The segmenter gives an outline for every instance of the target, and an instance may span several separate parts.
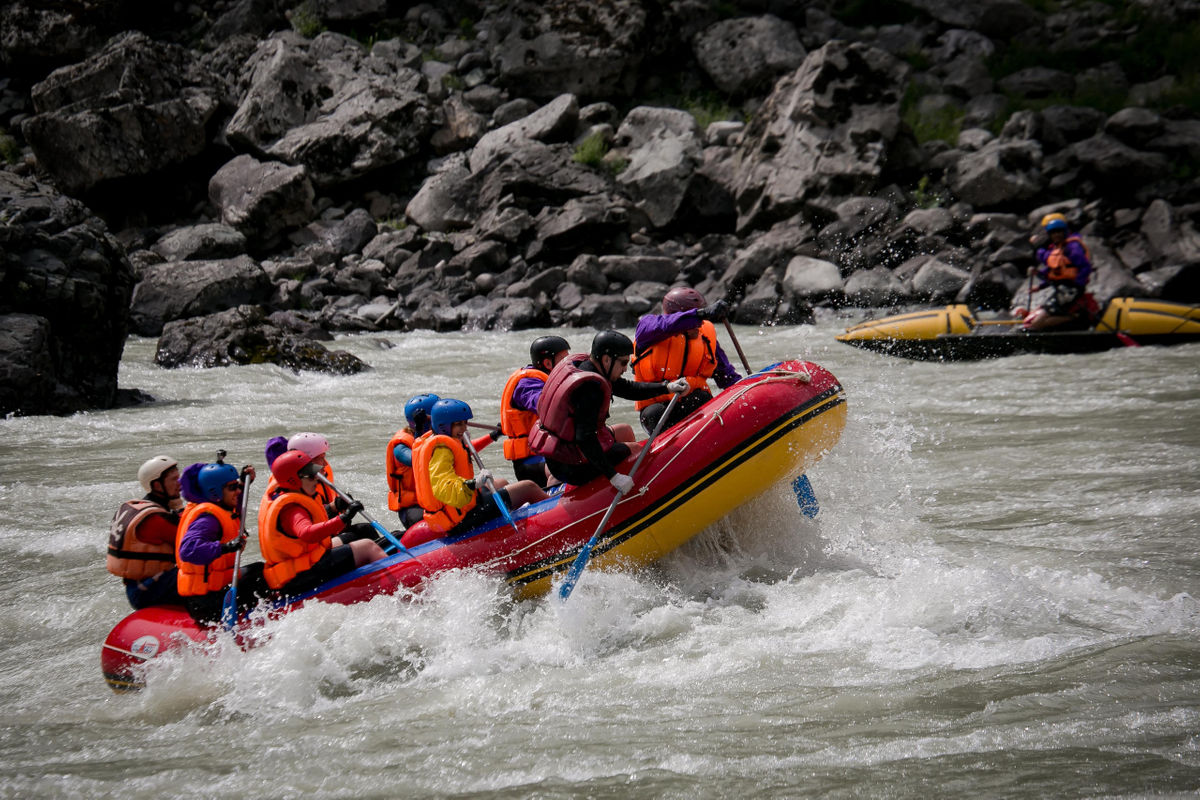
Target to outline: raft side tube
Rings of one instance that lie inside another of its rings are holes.
[[[925,340],[948,334],[966,335],[972,332],[979,323],[966,304],[957,304],[938,309],[897,315],[875,320],[869,320],[847,328],[845,332],[835,337],[837,341],[853,344],[857,342],[884,340]]]
[[[1097,325],[1098,331],[1119,330],[1132,336],[1145,335],[1200,335],[1200,306],[1140,298],[1121,297],[1111,300]]]

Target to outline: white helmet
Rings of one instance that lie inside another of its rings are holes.
[[[330,449],[327,439],[320,434],[309,432],[301,432],[287,438],[287,445],[288,449],[300,451],[308,455],[310,459],[316,459],[324,455]]]
[[[151,484],[162,477],[165,472],[172,468],[177,466],[177,461],[167,456],[160,455],[152,458],[143,463],[139,469],[137,474],[140,484],[147,493],[153,492]]]

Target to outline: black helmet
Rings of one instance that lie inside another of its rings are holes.
[[[590,354],[593,359],[599,359],[603,356],[618,358],[632,355],[634,351],[633,342],[624,334],[615,330],[605,330],[596,334],[592,341]]]
[[[530,348],[531,363],[535,366],[540,366],[543,359],[553,359],[559,353],[570,349],[569,343],[563,338],[558,336],[543,336],[534,340]]]

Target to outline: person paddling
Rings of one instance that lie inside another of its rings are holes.
[[[603,475],[621,493],[632,489],[632,478],[617,471],[617,465],[639,450],[632,427],[623,423],[609,427],[606,423],[613,395],[632,400],[648,399],[669,392],[686,392],[690,386],[683,378],[672,382],[633,382],[622,377],[630,362],[633,352],[633,341],[615,329],[598,332],[593,339],[589,354],[574,354],[560,361],[550,373],[538,403],[539,420],[529,435],[531,450],[544,456],[551,475],[564,483],[580,485]]]
[[[256,473],[252,465],[247,465],[240,471],[219,459],[215,463],[193,463],[181,474],[181,494],[190,504],[181,517],[175,553],[178,569],[177,584],[186,608],[197,623],[210,625],[220,621],[225,592],[232,582],[236,553],[245,548],[246,540],[240,529],[244,511],[242,479],[247,476],[253,481]],[[241,566],[238,582],[237,613],[242,614],[270,593],[263,577],[263,564],[259,562]]]
[[[508,379],[501,395],[500,429],[506,438],[503,444],[505,457],[512,462],[515,477],[520,480],[532,480],[544,489],[549,480],[544,456],[534,453],[529,445],[528,435],[537,419],[537,404],[545,385],[546,378],[553,367],[569,354],[569,343],[563,337],[550,335],[536,338],[530,348],[530,364],[516,371]]]
[[[466,437],[467,423],[473,416],[470,406],[463,401],[455,399],[439,399],[430,412],[432,434],[419,443],[414,453],[414,471],[417,496],[425,512],[424,519],[431,531],[442,534],[468,530],[499,516],[501,511],[492,493],[499,494],[499,502],[509,509],[545,499],[547,495],[536,483],[526,480],[509,483],[485,470],[476,473]]]
[[[417,500],[414,476],[412,470],[414,448],[421,439],[428,436],[431,429],[429,413],[435,403],[440,399],[436,394],[424,393],[411,397],[404,406],[406,425],[395,432],[385,447],[385,472],[388,489],[388,508],[398,514],[401,525],[406,528],[421,520],[425,512]]]
[[[713,398],[707,380],[712,377],[719,388],[727,388],[742,379],[719,344],[713,321],[722,321],[728,316],[728,305],[723,299],[709,305],[699,292],[689,287],[677,287],[667,292],[662,301],[662,314],[647,314],[639,320],[635,333],[635,356],[632,362],[635,377],[640,381],[670,381],[683,378],[691,388],[676,404],[664,427],[670,427]],[[641,422],[647,433],[652,432],[671,398],[669,393],[636,402]]]
[[[323,502],[322,485],[318,478],[323,472],[321,464],[303,450],[290,450],[273,459],[271,470],[276,484],[259,507],[258,518],[259,542],[265,563],[264,574],[268,586],[282,596],[300,595],[356,568],[386,557],[383,549],[370,538],[351,538],[346,535],[354,516],[364,509],[360,501],[347,502],[347,507],[338,515],[331,515],[330,506]]]
[[[1051,213],[1043,217],[1040,224],[1045,236],[1049,238],[1048,246],[1038,248],[1036,253],[1039,265],[1030,272],[1042,281],[1038,286],[1032,287],[1029,302],[1032,303],[1032,293],[1048,287],[1052,289],[1050,296],[1041,306],[1024,316],[1022,327],[1030,331],[1072,325],[1083,327],[1090,324],[1100,311],[1092,294],[1086,291],[1093,269],[1088,249],[1079,235],[1070,231],[1065,216],[1060,213]],[[1041,237],[1033,236],[1030,243],[1038,244]]]
[[[123,579],[128,602],[136,610],[156,605],[184,603],[177,586],[177,567],[175,561],[175,545],[183,502],[180,493],[178,462],[168,456],[160,455],[143,462],[136,475],[145,493],[143,498],[126,501],[117,510],[110,525],[107,550],[106,565],[109,572]]]

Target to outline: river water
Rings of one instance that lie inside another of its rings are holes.
[[[102,567],[107,524],[117,504],[136,493],[136,466],[159,451],[190,464],[224,447],[232,462],[261,465],[269,436],[313,429],[328,435],[337,479],[387,520],[381,453],[408,396],[424,390],[468,400],[481,421],[495,421],[500,388],[539,332],[359,335],[336,341],[377,368],[355,377],[298,376],[271,366],[166,371],[153,367],[153,340],[129,340],[120,383],[155,394],[157,404],[109,412],[0,420],[0,585],[6,598],[0,621],[0,797],[596,797],[1136,797],[1193,794],[1200,786],[1200,347],[1134,348],[1087,356],[1027,356],[974,364],[918,364],[858,351],[831,339],[851,319],[826,316],[816,326],[737,331],[752,366],[803,356],[832,370],[847,390],[849,419],[840,444],[809,473],[822,509],[813,521],[801,516],[786,485],[733,513],[653,569],[633,574],[586,572],[568,603],[511,600],[499,579],[472,573],[446,575],[413,600],[383,597],[352,607],[313,605],[272,624],[272,640],[261,648],[162,658],[142,693],[114,696],[101,677],[98,654],[107,631],[129,611],[118,581]],[[634,422],[632,404],[617,400],[617,419]],[[504,475],[497,446],[483,458]],[[567,331],[579,350],[592,332]]]

